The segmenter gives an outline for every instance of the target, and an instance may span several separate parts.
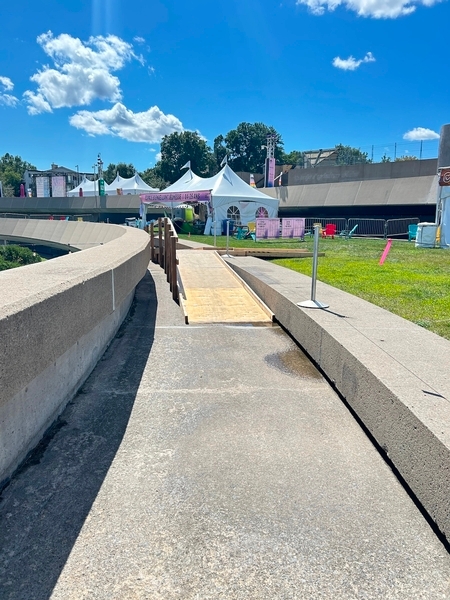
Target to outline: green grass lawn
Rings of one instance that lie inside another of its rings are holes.
[[[318,270],[318,279],[335,287],[367,300],[434,332],[450,341],[450,251],[441,249],[416,248],[413,242],[394,240],[389,254],[384,264],[380,266],[379,261],[387,241],[358,238],[346,239],[320,239],[319,252],[325,252],[325,257],[319,257]],[[311,277],[312,267],[312,258],[276,259],[274,263]],[[257,247],[277,247],[313,249],[313,238],[308,238],[304,243],[297,240],[268,240],[256,242]],[[255,247],[255,242],[248,240],[239,241],[230,238],[230,247]],[[191,236],[190,240],[213,244],[213,236]],[[222,247],[226,246],[226,237],[217,236],[217,245]]]

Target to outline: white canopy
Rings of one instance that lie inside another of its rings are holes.
[[[450,248],[450,186],[441,186],[439,190],[439,194],[437,202],[438,213],[441,213],[438,216],[437,224],[440,228],[439,246],[443,248]]]
[[[202,178],[194,174],[190,169],[176,182],[161,192],[161,201],[165,194],[211,190],[211,204],[210,208],[211,216],[216,222],[229,218],[245,225],[259,217],[277,218],[279,201],[263,193],[247,184],[226,164],[218,174],[209,178]],[[145,203],[145,195],[141,199]]]
[[[75,188],[66,193],[68,197],[74,197],[80,195],[80,187],[83,191],[83,196],[94,196],[99,195],[98,190],[98,182],[89,180],[84,176],[83,179],[79,185]]]
[[[145,193],[158,192],[160,188],[153,188],[143,181],[139,174],[136,172],[132,178],[124,178],[117,174],[115,180],[110,184],[105,186],[106,193],[113,195],[117,195],[117,190],[121,188],[123,195],[134,194],[141,194]]]
[[[194,188],[194,186],[200,182],[206,181],[207,180],[198,176],[189,168],[176,182],[164,189],[161,193],[184,192],[189,191],[192,189],[196,189],[205,190],[210,188],[201,187]]]

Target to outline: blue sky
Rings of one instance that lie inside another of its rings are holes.
[[[90,172],[100,152],[104,163],[132,162],[139,171],[154,165],[162,135],[185,129],[197,131],[212,145],[216,135],[225,134],[243,121],[270,124],[282,135],[285,151],[327,148],[341,142],[380,154],[394,155],[394,142],[398,143],[396,154],[418,154],[422,138],[423,157],[436,156],[440,126],[450,121],[448,62],[450,51],[445,31],[450,15],[450,2],[391,0],[198,0],[186,3],[175,0],[26,0],[0,3],[0,153],[18,154],[42,170],[54,163]]]

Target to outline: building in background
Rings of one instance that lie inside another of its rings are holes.
[[[85,176],[89,180],[94,180],[94,174],[81,172],[58,165],[53,163],[50,170],[26,170],[23,177],[27,196],[40,197],[65,197],[69,191],[78,186]]]

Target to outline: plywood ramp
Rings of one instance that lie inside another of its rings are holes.
[[[197,250],[183,250],[176,252],[179,262],[178,266],[182,289],[182,303],[188,323],[270,323],[273,319],[273,315],[217,254],[216,252]]]

